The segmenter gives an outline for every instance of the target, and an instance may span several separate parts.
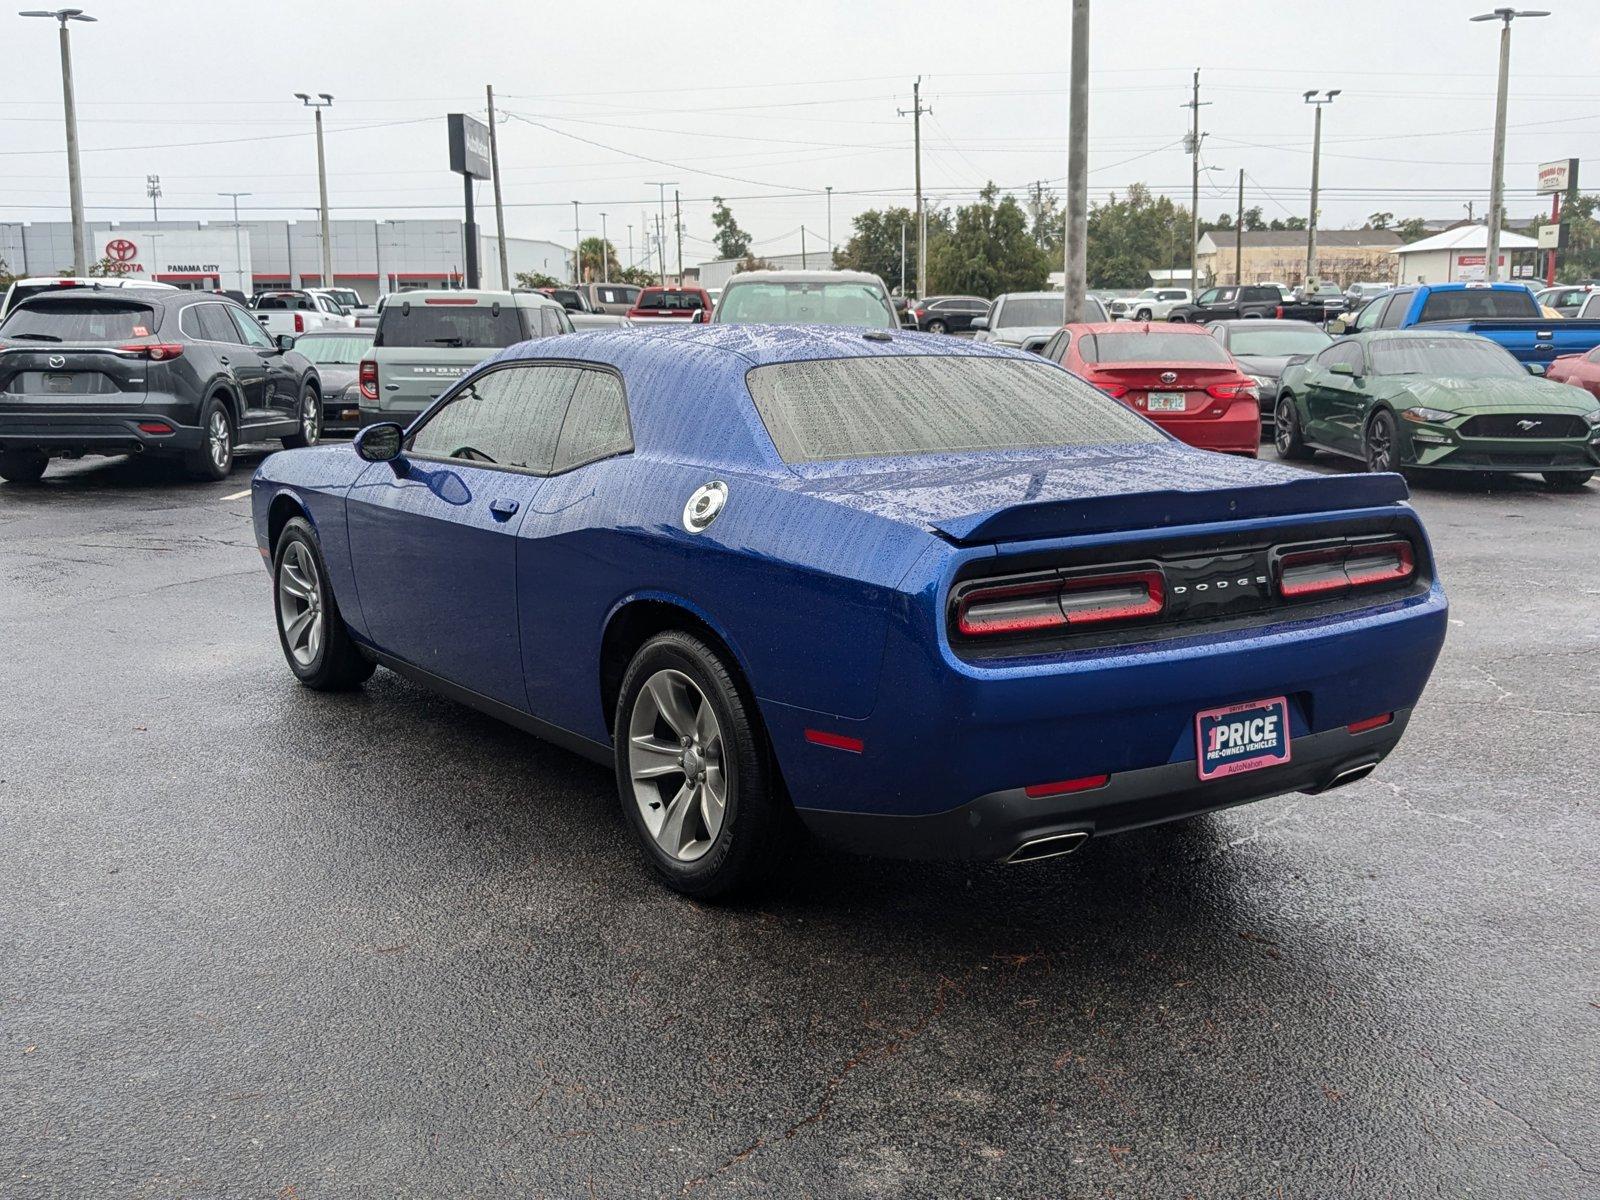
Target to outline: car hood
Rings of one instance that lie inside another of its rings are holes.
[[[1008,326],[998,330],[991,330],[989,340],[1004,344],[1018,344],[1031,338],[1043,336],[1048,337],[1052,336],[1062,327],[1058,324],[1027,327]]]
[[[902,462],[883,459],[797,466],[793,489],[874,515],[927,528],[960,543],[1086,534],[1133,528],[1152,528],[1390,504],[1408,497],[1405,481],[1393,474],[1312,475],[1295,468],[1194,450],[1177,444],[1161,443],[922,457]]]
[[[1583,389],[1530,376],[1524,379],[1510,378],[1404,377],[1404,390],[1422,406],[1466,414],[1497,410],[1538,411],[1583,413],[1600,406],[1600,401]]]
[[[1281,355],[1266,356],[1256,355],[1233,355],[1242,370],[1249,374],[1275,379],[1280,377],[1290,358],[1297,356]]]

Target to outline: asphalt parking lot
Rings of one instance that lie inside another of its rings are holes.
[[[155,463],[56,463],[39,489],[0,486],[0,980],[0,1194],[9,1197],[658,1196],[1579,1197],[1600,1195],[1600,879],[1594,793],[1600,770],[1600,485],[1558,496],[1530,480],[1417,489],[1454,606],[1445,654],[1400,750],[1372,779],[1323,797],[1291,796],[1167,828],[1106,839],[1063,861],[1007,869],[888,863],[806,851],[763,900],[728,909],[690,904],[655,885],[629,845],[606,773],[381,671],[361,694],[328,697],[297,687],[282,663],[248,516],[248,455],[227,482],[195,486]]]

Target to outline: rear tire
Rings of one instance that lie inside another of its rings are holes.
[[[933,334],[943,334],[947,332],[947,328],[946,323],[942,320],[933,320],[927,324],[926,331]]]
[[[314,530],[304,518],[295,517],[286,524],[274,549],[273,566],[274,608],[281,649],[292,672],[303,685],[319,691],[341,691],[356,688],[373,674],[375,663],[362,654],[350,636],[337,603]]]
[[[202,445],[184,456],[184,467],[191,477],[201,480],[215,482],[226,478],[232,469],[235,434],[230,416],[220,399],[213,397],[206,402],[201,411],[200,427],[202,438]]]
[[[13,450],[0,452],[0,478],[16,484],[29,485],[39,482],[48,467],[49,457],[42,452]]]
[[[297,410],[299,424],[296,433],[281,438],[282,445],[287,449],[296,449],[314,445],[320,440],[322,428],[322,406],[320,394],[314,386],[307,384],[302,390]]]
[[[1147,308],[1140,308],[1135,315],[1135,320],[1140,321],[1147,322],[1151,320],[1153,315],[1151,310]]]
[[[1274,414],[1274,442],[1278,457],[1292,461],[1307,461],[1314,457],[1314,452],[1305,444],[1292,394],[1283,391],[1278,398]]]
[[[1594,478],[1596,471],[1580,471],[1578,472],[1547,472],[1542,475],[1543,480],[1551,490],[1563,492],[1579,492]]]
[[[783,844],[785,802],[766,738],[748,692],[718,653],[690,633],[671,630],[652,638],[635,654],[623,678],[613,725],[617,784],[624,815],[651,864],[670,888],[699,899],[723,898],[768,878]]]

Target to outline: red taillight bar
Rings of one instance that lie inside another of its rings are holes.
[[[178,358],[182,355],[184,347],[180,344],[156,343],[129,343],[117,347],[118,351],[154,361],[165,361]]]
[[[1381,542],[1345,544],[1279,552],[1275,557],[1274,570],[1280,595],[1289,598],[1331,594],[1351,588],[1403,582],[1415,575],[1415,556],[1411,543],[1405,539]]]
[[[473,306],[479,302],[474,298],[444,298],[434,297],[424,299],[425,305],[440,305]]]
[[[360,364],[358,370],[358,378],[360,395],[364,400],[374,401],[378,400],[378,374],[375,360],[363,360]]]
[[[1155,617],[1163,611],[1165,603],[1165,579],[1161,571],[1152,569],[1064,577],[1054,576],[973,585],[957,594],[957,629],[963,636],[976,637],[1024,633]]]

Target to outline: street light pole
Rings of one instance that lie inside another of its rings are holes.
[[[1314,285],[1316,277],[1316,240],[1318,212],[1320,156],[1320,138],[1322,122],[1322,107],[1332,102],[1342,89],[1333,89],[1320,93],[1314,89],[1303,93],[1304,102],[1315,106],[1314,138],[1305,277],[1302,286],[1308,289]]]
[[[247,295],[254,289],[245,287],[244,280],[240,227],[238,207],[239,198],[253,194],[248,192],[218,192],[219,196],[232,198],[233,214],[233,225],[235,237],[235,270],[238,281],[237,287],[240,292]]]
[[[827,210],[826,226],[827,240],[829,253],[828,268],[833,268],[833,254],[834,246],[831,229],[831,202],[832,186],[826,186]]]
[[[1086,286],[1086,253],[1089,79],[1089,0],[1073,0],[1070,55],[1067,208],[1064,236],[1064,322],[1069,323],[1083,320]]]
[[[664,245],[662,238],[665,226],[665,213],[664,194],[666,186],[676,186],[679,181],[647,181],[647,186],[657,186],[659,190],[659,214],[657,228],[657,252],[659,271],[659,282],[662,287],[666,287],[666,279]]]
[[[496,118],[492,85],[486,85],[486,94],[492,179],[497,231],[498,253],[502,289],[510,291],[511,283],[508,262],[508,252],[502,198],[502,188],[497,145]]]
[[[1512,19],[1544,17],[1551,14],[1544,10],[1519,10],[1504,7],[1469,18],[1474,22],[1500,20],[1502,24],[1499,55],[1497,100],[1494,132],[1485,261],[1485,280],[1492,282],[1499,279],[1499,251],[1502,217],[1504,160],[1507,101],[1510,55],[1510,30]]]
[[[1190,246],[1190,295],[1198,295],[1198,241],[1199,235],[1198,190],[1200,170],[1199,155],[1204,136],[1199,129],[1199,109],[1211,103],[1199,101],[1199,86],[1200,72],[1198,68],[1194,71],[1191,101],[1181,106],[1191,109],[1192,118],[1191,131],[1186,137],[1187,149],[1191,156],[1191,223]]]
[[[574,225],[575,243],[573,283],[579,286],[582,282],[581,253],[581,237],[579,215],[579,202],[575,200],[571,202],[574,209]]]
[[[331,107],[334,98],[328,93],[319,93],[316,101],[304,93],[295,93],[296,98],[301,99],[304,105],[313,108],[315,119],[320,203],[321,269],[320,285],[324,288],[333,286],[333,270],[328,196],[323,131],[322,109]]]
[[[69,181],[69,187],[74,253],[74,274],[81,277],[87,274],[86,234],[70,46],[69,21],[92,23],[98,19],[76,8],[64,8],[57,10],[30,10],[19,12],[20,16],[49,18],[59,21],[59,40]]]
[[[609,247],[606,230],[606,212],[599,213],[601,224],[601,271],[602,277],[601,282],[609,283]]]

